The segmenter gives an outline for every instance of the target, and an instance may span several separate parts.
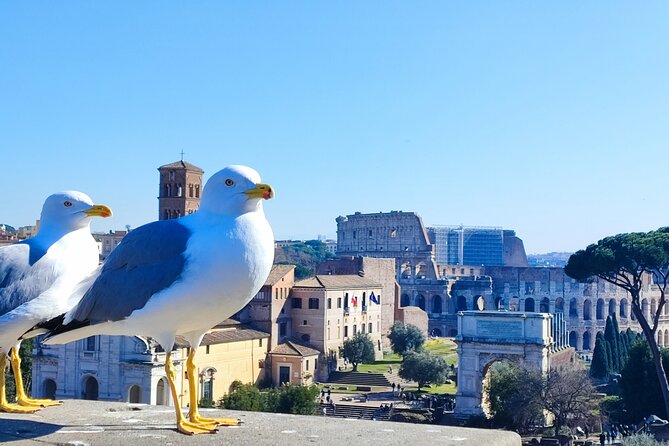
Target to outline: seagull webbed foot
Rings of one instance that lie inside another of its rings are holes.
[[[182,419],[177,422],[177,430],[182,433],[190,435],[203,434],[213,434],[218,432],[217,426],[203,423],[198,423]]]
[[[31,414],[37,412],[41,407],[37,405],[26,405],[26,406],[8,403],[3,403],[5,404],[0,403],[0,412],[8,413],[27,414]]]
[[[242,420],[237,418],[208,418],[197,415],[196,416],[190,415],[190,421],[197,423],[202,423],[207,425],[220,426],[238,426],[242,424]]]
[[[64,405],[62,401],[53,400],[49,399],[35,399],[27,397],[20,397],[20,395],[17,399],[17,403],[21,406],[25,406],[27,407],[31,406],[44,407],[57,406]]]

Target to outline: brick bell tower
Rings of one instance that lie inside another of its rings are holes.
[[[202,189],[202,178],[204,171],[198,167],[182,160],[176,162],[164,165],[158,168],[160,177],[159,188],[159,220],[173,219],[198,211]]]

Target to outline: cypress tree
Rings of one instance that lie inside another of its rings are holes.
[[[618,336],[617,335],[618,331],[615,330],[612,317],[608,316],[606,320],[606,324],[604,336],[605,340],[609,344],[611,352],[610,361],[610,371],[615,373],[621,369],[620,363],[621,363],[620,359],[618,342],[617,341]]]
[[[619,350],[621,362],[620,366],[620,372],[624,368],[628,360],[629,356],[628,346],[627,342],[627,338],[624,332],[620,332],[618,336],[619,345],[620,351]]]
[[[607,359],[608,371],[610,374],[613,370],[613,363],[612,352],[610,343],[605,340],[607,339],[604,339],[603,344],[606,351]]]
[[[593,356],[590,368],[590,376],[594,378],[605,378],[608,373],[608,359],[606,353],[606,342],[600,332],[596,337],[595,346],[593,352]]]

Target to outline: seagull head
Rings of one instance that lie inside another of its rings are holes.
[[[111,216],[112,212],[110,208],[104,205],[98,205],[94,204],[90,197],[82,192],[74,191],[65,191],[51,195],[46,199],[42,209],[40,224],[40,231],[44,229],[67,232],[85,227],[89,225],[93,217],[99,216],[105,218]]]
[[[260,176],[254,169],[239,165],[231,165],[217,172],[207,181],[203,190],[200,210],[224,214],[241,214],[262,209],[261,201],[275,197],[271,185],[261,183]]]

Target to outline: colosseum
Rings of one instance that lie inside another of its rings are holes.
[[[518,259],[527,257],[518,253],[518,240],[513,231],[502,231],[502,237],[509,235],[514,238],[513,243],[498,243],[506,251],[500,254],[502,265],[486,265],[470,266],[459,264],[440,265],[436,263],[436,245],[430,237],[431,230],[425,227],[420,216],[412,212],[393,211],[388,213],[363,214],[359,213],[337,218],[337,256],[388,257],[396,259],[396,277],[401,289],[397,307],[416,306],[428,313],[430,333],[435,336],[455,336],[457,332],[457,312],[464,310],[503,310],[532,312],[561,313],[565,321],[570,345],[585,353],[591,352],[597,332],[604,332],[606,316],[616,314],[621,331],[629,328],[640,332],[640,327],[631,311],[630,298],[625,291],[602,280],[594,279],[588,283],[579,283],[567,276],[562,268],[518,266]],[[655,285],[647,284],[642,291],[642,310],[648,319],[655,311],[661,294]],[[657,332],[659,346],[669,346],[669,306],[665,306]],[[508,253],[508,246],[513,246],[514,253]]]

